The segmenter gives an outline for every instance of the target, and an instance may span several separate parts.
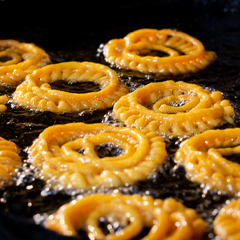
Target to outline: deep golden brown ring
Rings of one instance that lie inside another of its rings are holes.
[[[17,88],[13,95],[13,102],[18,104],[26,108],[42,111],[49,111],[59,113],[71,112],[96,110],[110,108],[122,96],[128,93],[128,89],[124,84],[120,82],[116,73],[108,67],[100,64],[88,62],[64,62],[66,63],[52,64],[44,67],[35,71],[27,76],[25,81],[20,85]],[[51,89],[50,84],[58,80],[64,80],[68,82],[75,81],[92,81],[97,83],[101,86],[101,91],[80,94],[61,91]]]
[[[218,237],[222,240],[236,240],[240,239],[240,233],[239,229],[240,221],[240,199],[236,199],[238,200],[233,200],[221,209],[219,213],[215,219],[213,223],[214,229],[214,231]]]
[[[223,130],[210,130],[195,136],[183,142],[180,147],[175,156],[175,160],[179,163],[184,165],[186,169],[188,178],[193,181],[203,184],[208,188],[212,189],[216,189],[223,193],[235,194],[240,192],[240,164],[227,160],[227,156],[236,154],[240,154],[240,128],[229,129],[231,128]]]
[[[71,124],[51,126],[44,130],[29,149],[29,157],[30,161],[35,167],[39,168],[44,178],[52,180],[56,179],[67,188],[71,188],[86,189],[95,186],[105,186],[109,187],[122,185],[135,182],[146,179],[151,174],[165,161],[167,154],[163,138],[152,132],[146,130],[142,131],[135,129],[114,127],[102,124],[71,123]],[[111,144],[123,150],[121,154],[115,157],[107,157],[100,158],[95,151],[95,146],[101,146],[102,144],[106,145]],[[83,153],[79,153],[80,149]]]
[[[26,75],[30,73],[34,70],[38,68],[42,67],[51,62],[50,61],[48,54],[43,50],[35,45],[31,43],[21,43],[15,40],[0,40],[0,85],[17,85],[23,81]],[[1,58],[10,58],[6,61],[1,61]]]
[[[105,60],[110,63],[124,69],[129,69],[145,73],[156,73],[164,75],[170,74],[174,75],[183,74],[190,72],[196,72],[204,68],[213,62],[216,54],[213,52],[209,52],[205,50],[203,44],[198,40],[184,33],[168,29],[157,30],[155,29],[142,29],[129,33],[124,39],[114,39],[108,42],[104,47],[104,52]],[[165,57],[151,56],[141,56],[141,52],[145,52],[151,50],[155,50],[167,53],[169,56]],[[180,56],[179,52],[185,54]]]
[[[2,187],[8,185],[12,182],[14,175],[15,169],[20,167],[21,163],[21,159],[18,154],[18,149],[15,143],[5,140],[6,139],[0,137],[0,187]]]
[[[225,122],[234,123],[233,119],[234,109],[227,100],[223,100],[223,97],[221,93],[217,91],[212,93],[208,90],[194,84],[189,84],[181,81],[177,82],[171,80],[163,82],[149,84],[132,92],[123,97],[114,105],[113,112],[116,118],[120,119],[122,121],[129,127],[134,127],[140,129],[146,128],[152,131],[156,131],[161,134],[172,136],[179,136],[188,135],[201,132],[219,126]]]
[[[163,201],[158,199],[154,200],[149,196],[141,196],[137,194],[133,195],[122,195],[118,194],[112,195],[97,194],[95,195],[86,196],[79,200],[74,200],[71,202],[62,206],[57,212],[49,216],[45,222],[45,226],[50,229],[64,235],[71,236],[77,235],[77,231],[84,230],[87,232],[90,239],[125,240],[132,239],[137,236],[142,231],[144,227],[150,228],[149,233],[141,240],[154,240],[158,239],[165,240],[169,239],[174,240],[199,240],[201,239],[206,226],[205,222],[199,218],[197,214],[194,210],[185,207],[173,199],[167,199]],[[116,221],[121,225],[122,229],[118,232],[105,235],[99,225],[100,218],[103,218],[107,221],[113,222]]]

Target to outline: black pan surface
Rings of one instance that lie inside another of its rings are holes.
[[[89,1],[79,6],[68,1],[50,8],[46,1],[37,1],[30,11],[18,11],[12,15],[14,23],[10,23],[7,17],[12,7],[10,1],[0,1],[0,5],[6,24],[1,25],[0,39],[14,39],[26,42],[32,42],[41,47],[49,54],[53,63],[68,61],[90,61],[106,64],[98,49],[112,38],[122,38],[130,32],[142,28],[154,28],[158,29],[169,28],[184,32],[199,39],[204,45],[207,50],[215,51],[217,55],[216,61],[204,70],[190,76],[169,78],[168,79],[179,80],[200,85],[211,90],[220,90],[234,107],[236,112],[235,121],[236,125],[225,124],[220,128],[235,127],[240,127],[239,103],[240,99],[240,1],[207,1],[203,0],[185,1],[168,0],[164,1],[129,1],[111,2]],[[58,207],[76,197],[64,191],[52,191],[46,188],[44,181],[36,178],[31,170],[27,175],[25,171],[29,166],[24,164],[17,177],[15,185],[0,189],[0,240],[46,239],[45,240],[89,239],[83,234],[73,238],[61,236],[34,223],[33,216],[38,216],[55,211]],[[120,192],[131,194],[135,193],[148,194],[154,197],[163,199],[172,197],[181,202],[188,207],[194,208],[207,223],[208,227],[203,240],[215,239],[212,227],[212,222],[219,209],[232,197],[211,192],[205,193],[198,184],[189,182],[185,177],[184,167],[175,167],[173,159],[174,154],[178,147],[179,139],[174,139],[170,141],[166,141],[169,157],[167,161],[153,177],[146,181],[135,184],[128,187],[120,188]],[[0,116],[0,136],[12,141],[18,145],[22,159],[26,159],[27,155],[24,149],[29,146],[42,130],[51,125],[82,121],[88,123],[102,122],[109,110],[104,111],[97,111],[90,114],[68,114],[58,115],[50,113],[36,113],[8,104],[8,110]],[[155,81],[160,81],[151,76],[136,75],[129,71],[116,70],[121,78],[131,86],[136,86]],[[10,96],[15,89],[11,88],[0,87],[0,93]],[[26,9],[19,2],[13,9]],[[91,86],[94,90],[95,86]]]

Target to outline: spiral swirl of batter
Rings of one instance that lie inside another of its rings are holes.
[[[17,85],[23,81],[26,75],[30,73],[34,70],[42,67],[51,62],[48,55],[45,51],[33,44],[27,43],[21,43],[15,40],[0,40],[0,84],[3,85],[8,85],[10,86]],[[1,60],[2,59],[6,59],[6,61]]]
[[[216,91],[212,93],[208,90],[194,84],[189,84],[181,81],[177,82],[170,80],[163,82],[149,84],[130,93],[120,99],[115,105],[113,109],[114,115],[129,127],[134,127],[140,129],[146,128],[152,131],[156,131],[162,134],[172,136],[182,136],[201,132],[219,126],[225,122],[234,123],[233,119],[234,109],[227,100],[223,100],[223,96],[220,92]]]
[[[165,161],[167,154],[164,141],[154,132],[150,132],[146,130],[142,131],[136,129],[115,127],[102,124],[71,123],[71,124],[51,126],[44,130],[33,144],[29,150],[29,159],[32,164],[41,170],[41,173],[45,179],[56,179],[67,188],[87,189],[93,186],[103,186],[112,187],[144,180],[152,173]],[[108,156],[100,158],[95,150],[95,146],[112,145],[121,149],[121,153],[116,157]]]
[[[210,130],[195,136],[185,141],[181,144],[180,149],[176,152],[175,159],[177,162],[185,166],[187,173],[187,177],[191,180],[205,185],[211,189],[216,189],[224,193],[234,194],[240,192],[240,165],[227,159],[228,156],[233,155],[240,154],[240,128],[229,129],[231,128],[223,130]]]
[[[12,182],[14,175],[15,169],[20,167],[21,163],[21,159],[18,154],[18,149],[15,143],[5,140],[6,139],[0,137],[0,187],[2,187],[8,185]]]
[[[240,221],[240,199],[236,199],[238,200],[233,200],[221,209],[219,213],[215,219],[213,223],[214,229],[214,231],[218,237],[222,240],[236,240],[240,239],[240,233],[239,229]]]
[[[149,196],[141,196],[137,194],[133,195],[122,195],[118,194],[112,195],[97,194],[95,195],[86,196],[79,200],[74,200],[71,202],[62,206],[57,212],[49,216],[46,222],[45,226],[50,229],[64,235],[71,236],[77,235],[77,231],[81,229],[87,231],[88,235],[90,239],[105,239],[112,240],[123,239],[128,240],[138,236],[144,227],[150,228],[150,230],[146,236],[141,239],[143,240],[153,240],[157,239],[165,240],[169,239],[174,240],[189,240],[193,239],[198,240],[202,239],[202,236],[206,226],[204,221],[198,217],[197,213],[193,210],[185,207],[173,199],[167,199],[163,201],[158,199],[156,201]],[[99,225],[100,218],[113,223],[114,225],[114,222],[121,226],[121,230],[105,235]]]
[[[104,109],[112,107],[115,102],[122,96],[128,93],[128,89],[124,84],[120,82],[116,73],[108,67],[103,65],[89,62],[67,62],[63,63],[49,65],[35,71],[27,76],[25,81],[20,85],[17,88],[13,95],[13,102],[30,109],[41,111],[49,111],[57,113],[74,112],[85,110],[86,111]],[[89,81],[93,81],[100,85],[101,89],[99,92],[94,92],[79,94],[56,90],[51,89],[50,84],[58,80],[63,80],[69,82],[76,81],[80,82]]]
[[[190,72],[194,73],[204,68],[213,62],[216,55],[214,52],[206,51],[202,43],[198,40],[184,33],[168,29],[157,30],[155,29],[141,29],[130,33],[122,39],[114,39],[108,42],[104,47],[104,55],[106,61],[119,67],[125,69],[129,69],[145,73],[157,73],[163,75],[171,74],[172,75],[184,74]],[[165,53],[169,56],[160,57],[156,56],[151,56],[151,51],[160,51]]]

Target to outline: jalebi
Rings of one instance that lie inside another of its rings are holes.
[[[13,102],[19,104],[19,105],[33,110],[44,111],[49,111],[57,113],[74,112],[85,110],[86,111],[96,110],[110,108],[122,96],[129,92],[125,84],[120,82],[116,73],[108,67],[103,65],[89,62],[64,62],[66,63],[52,64],[44,67],[35,71],[27,76],[25,81],[19,85],[13,95]],[[93,81],[100,85],[101,90],[98,92],[93,92],[80,94],[67,92],[58,90],[53,90],[50,84],[58,80],[63,80],[68,82],[77,81],[81,82],[86,81]]]
[[[214,61],[216,54],[213,52],[206,51],[202,43],[194,37],[192,37],[185,33],[167,29],[158,30],[154,29],[141,29],[130,33],[122,39],[114,39],[109,41],[104,47],[104,51],[103,51],[106,61],[119,67],[125,69],[129,69],[145,73],[157,73],[162,75],[173,74],[171,75],[184,74],[190,72],[196,72],[204,68]],[[153,50],[163,52],[168,55],[163,57],[155,56],[151,56]]]
[[[185,140],[180,146],[179,150],[176,152],[175,159],[179,164],[183,164],[186,168],[187,176],[190,180],[203,184],[213,190],[217,190],[223,193],[235,194],[240,192],[240,165],[227,159],[228,156],[240,154],[240,128],[229,129],[231,128],[223,130],[210,130]]]
[[[31,43],[21,43],[15,40],[0,40],[0,84],[3,85],[10,85],[8,86],[17,85],[24,80],[26,75],[30,73],[34,70],[42,67],[51,62],[49,57],[47,53],[42,49]],[[6,61],[1,60],[6,58]]]
[[[151,131],[156,131],[161,134],[172,136],[179,136],[188,135],[205,131],[205,130],[220,126],[225,122],[233,123],[234,110],[229,101],[223,99],[222,93],[218,91],[212,92],[197,85],[185,83],[181,81],[177,82],[170,80],[162,82],[149,84],[130,93],[120,99],[114,106],[113,110],[114,116],[125,123],[129,127],[134,127],[140,129],[148,128]]]
[[[77,235],[78,230],[85,230],[91,240],[97,239],[118,240],[125,240],[132,239],[140,234],[144,227],[151,229],[142,240],[193,240],[201,240],[206,226],[205,222],[198,217],[197,213],[193,210],[185,207],[173,199],[159,200],[153,200],[150,196],[130,195],[122,195],[118,194],[112,195],[97,194],[95,195],[86,196],[79,200],[74,200],[70,203],[64,205],[55,213],[49,216],[46,221],[45,226],[50,229],[64,235],[71,236]],[[105,235],[99,225],[101,219],[112,224],[118,225],[122,229],[115,232],[113,231]]]
[[[0,97],[0,112],[3,112],[7,110],[7,107],[4,105],[7,103],[8,99],[8,97],[4,95],[3,95],[1,96]]]
[[[51,126],[44,130],[29,149],[29,158],[31,163],[35,166],[40,169],[41,174],[45,179],[56,180],[67,188],[87,189],[93,186],[105,186],[109,187],[122,185],[135,182],[146,179],[165,161],[167,154],[163,138],[158,136],[155,132],[150,132],[147,130],[141,131],[136,129],[115,127],[102,124],[71,123],[71,124]],[[111,145],[117,147],[122,151],[116,156],[107,156],[99,157],[96,151],[96,147],[100,146],[109,146]]]
[[[214,229],[214,231],[219,238],[221,240],[239,240],[240,238],[240,232],[239,228],[240,222],[240,199],[236,199],[238,200],[233,200],[221,209],[219,213],[215,219],[213,223]]]
[[[21,163],[21,159],[19,155],[18,154],[18,149],[15,143],[8,141],[3,138],[0,137],[0,187],[2,187],[8,185],[12,182],[14,176],[15,170],[16,169],[20,167]]]

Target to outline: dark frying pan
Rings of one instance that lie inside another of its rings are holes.
[[[217,59],[212,65],[196,74],[185,77],[173,77],[174,80],[182,80],[215,90],[223,92],[225,98],[231,102],[236,111],[235,126],[225,124],[220,128],[235,127],[240,127],[239,111],[240,89],[240,1],[223,0],[219,1],[207,1],[203,0],[187,1],[168,0],[162,1],[150,1],[144,0],[136,1],[131,0],[112,3],[99,1],[89,1],[79,6],[69,2],[49,8],[47,1],[35,2],[30,11],[19,3],[14,6],[14,13],[9,20],[9,13],[13,8],[9,0],[0,2],[0,7],[5,24],[1,24],[0,39],[14,39],[26,42],[32,42],[46,50],[50,56],[53,63],[68,61],[91,61],[106,64],[101,54],[97,57],[97,50],[100,44],[105,43],[113,38],[121,38],[130,32],[142,28],[170,28],[185,32],[199,39],[204,45],[206,49],[217,52]],[[60,236],[33,222],[33,215],[53,212],[64,203],[71,200],[71,196],[63,191],[53,192],[46,190],[44,181],[35,178],[30,174],[24,176],[23,172],[25,164],[18,174],[17,180],[15,185],[0,190],[0,240],[41,239],[88,239],[83,233],[74,238]],[[207,221],[208,225],[204,240],[209,240],[215,238],[211,224],[218,211],[230,197],[226,195],[219,195],[215,192],[204,193],[198,184],[186,181],[184,167],[174,167],[173,156],[178,147],[175,140],[167,142],[169,157],[166,163],[156,175],[147,181],[132,185],[120,190],[124,193],[131,193],[149,194],[154,197],[163,199],[173,197],[187,206],[193,208]],[[83,115],[73,114],[58,115],[50,113],[33,113],[9,104],[7,112],[0,115],[0,128],[1,136],[16,143],[19,147],[22,159],[26,159],[27,155],[23,150],[28,147],[44,128],[53,124],[83,121],[88,123],[101,122],[104,116],[110,109]],[[145,84],[156,80],[152,78],[148,80],[142,76],[132,76],[129,72],[117,70],[123,80],[129,79],[136,84]],[[0,87],[0,93],[10,95],[15,89]],[[84,86],[75,86],[79,91]],[[24,22],[27,16],[28,22]]]

